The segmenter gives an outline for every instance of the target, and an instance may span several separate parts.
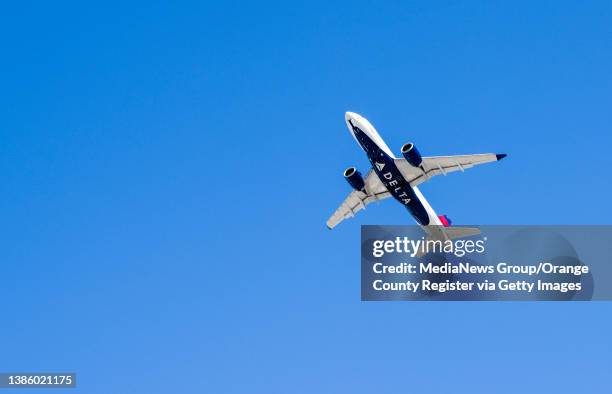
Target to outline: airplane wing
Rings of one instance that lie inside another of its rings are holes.
[[[414,187],[428,180],[432,177],[440,174],[445,175],[451,172],[464,170],[478,165],[501,160],[507,156],[504,154],[474,154],[470,155],[441,156],[429,157],[423,157],[421,167],[415,167],[410,164],[403,158],[396,158],[394,162],[406,180]]]
[[[372,202],[384,199],[390,197],[390,194],[387,190],[374,171],[371,169],[366,175],[364,179],[366,192],[358,191],[352,191],[330,218],[327,221],[327,226],[330,230],[333,228],[346,218],[352,217],[359,211],[363,209]]]

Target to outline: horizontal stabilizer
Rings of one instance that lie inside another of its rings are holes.
[[[455,239],[464,238],[477,235],[481,233],[480,229],[476,228],[466,227],[452,227],[430,226],[438,229],[442,229],[443,235],[441,232],[431,233],[429,235],[426,239],[426,241],[443,241],[446,239],[451,240]],[[416,254],[416,257],[422,257],[427,254],[425,248],[419,248]]]
[[[477,235],[481,233],[480,229],[476,228],[466,227],[446,227],[444,230],[445,234],[447,235],[449,239],[455,239],[467,237]]]

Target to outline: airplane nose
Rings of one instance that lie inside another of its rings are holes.
[[[345,119],[347,122],[352,119],[355,119],[358,115],[355,113],[348,111],[345,114]]]

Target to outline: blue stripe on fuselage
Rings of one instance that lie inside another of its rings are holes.
[[[352,126],[354,134],[366,153],[374,170],[389,192],[396,200],[405,205],[417,222],[422,225],[429,225],[429,216],[426,210],[411,186],[404,178],[395,164],[394,160],[374,143],[367,134],[357,127]]]

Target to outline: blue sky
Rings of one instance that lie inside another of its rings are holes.
[[[396,153],[404,142],[414,141],[424,155],[497,152],[510,154],[503,162],[430,182],[421,189],[435,209],[459,224],[611,224],[609,204],[612,133],[612,7],[610,2],[322,2],[169,3],[48,3],[6,6],[0,16],[0,109],[0,159],[2,236],[0,240],[2,371],[77,371],[83,393],[250,392],[275,393],[518,392],[609,392],[612,323],[609,303],[362,303],[359,299],[359,225],[413,223],[400,204],[382,204],[329,232],[324,222],[349,191],[341,171],[352,164],[366,172],[367,160],[345,128],[343,114],[347,109],[366,115]]]

